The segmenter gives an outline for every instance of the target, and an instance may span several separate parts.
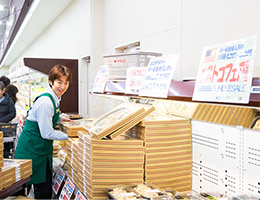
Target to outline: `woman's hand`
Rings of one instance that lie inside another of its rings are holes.
[[[61,113],[60,115],[62,123],[63,122],[73,122],[73,120],[71,120],[67,114]]]
[[[72,122],[74,121],[69,118],[62,118],[62,122]]]

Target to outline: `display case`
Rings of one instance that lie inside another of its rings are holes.
[[[27,110],[30,108],[35,98],[43,92],[45,91],[48,86],[48,77],[47,75],[37,71],[29,68],[24,65],[23,61],[20,61],[17,65],[10,69],[6,75],[10,78],[11,82],[11,84],[15,85],[18,89],[18,92],[17,97],[19,101],[17,102],[16,107],[18,113],[21,113],[26,115]]]

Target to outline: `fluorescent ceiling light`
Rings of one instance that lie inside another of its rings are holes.
[[[37,6],[41,0],[34,0],[32,3],[31,7],[30,7],[28,12],[27,12],[26,16],[21,25],[18,32],[17,33],[15,37],[6,54],[3,60],[2,61],[3,64],[10,53],[15,44],[23,31],[23,30],[27,24],[33,14],[33,13],[35,10]],[[1,65],[0,68],[2,67]]]

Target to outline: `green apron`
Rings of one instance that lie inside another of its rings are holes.
[[[53,140],[42,139],[38,124],[38,122],[34,122],[27,119],[25,125],[19,138],[15,153],[15,159],[32,159],[32,173],[30,182],[27,184],[36,184],[41,183],[46,181],[46,172],[47,158],[49,161],[50,170],[52,173],[53,144]],[[48,96],[51,100],[53,104],[54,110],[54,115],[52,119],[54,129],[58,121],[60,112],[59,111],[59,107],[57,108],[54,100],[50,93],[44,93],[38,97],[34,100],[36,101],[39,97],[44,96]]]

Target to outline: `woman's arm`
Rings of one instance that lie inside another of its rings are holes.
[[[40,105],[37,109],[36,111],[37,113],[37,120],[40,131],[42,138],[50,140],[66,140],[68,137],[69,136],[60,131],[56,131],[53,129],[53,125],[52,120],[54,114],[54,110],[53,105],[51,101],[48,97],[46,98],[42,97],[37,100]]]

